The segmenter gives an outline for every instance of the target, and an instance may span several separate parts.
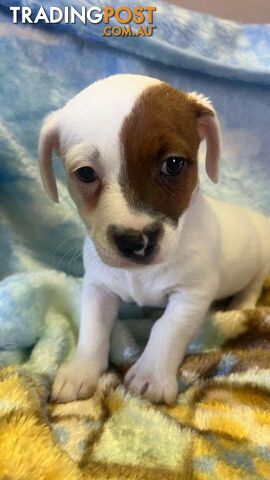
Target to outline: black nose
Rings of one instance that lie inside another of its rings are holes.
[[[127,229],[112,225],[109,228],[109,235],[121,255],[134,261],[143,263],[152,257],[156,249],[157,244],[161,234],[162,229],[160,224],[154,224],[145,228],[141,231],[133,229]]]

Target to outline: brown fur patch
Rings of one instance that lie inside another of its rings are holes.
[[[130,205],[137,209],[163,216],[176,223],[189,204],[192,193],[198,181],[198,173],[197,156],[200,140],[196,125],[196,120],[200,114],[213,113],[198,103],[184,92],[180,92],[166,84],[163,84],[146,89],[136,102],[132,111],[125,120],[120,135],[120,140],[122,147],[122,167],[120,175],[120,185]],[[160,174],[161,167],[166,157],[173,154],[183,156],[188,162],[186,166],[178,176],[168,177]]]

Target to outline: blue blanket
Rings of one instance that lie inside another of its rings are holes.
[[[38,321],[34,314],[33,292],[38,284],[42,292],[43,303],[50,302],[47,278],[43,270],[52,269],[65,272],[72,277],[82,275],[81,247],[84,230],[66,189],[61,163],[55,160],[60,194],[60,205],[53,205],[42,190],[37,161],[38,136],[43,117],[49,112],[60,107],[78,91],[97,79],[115,73],[127,72],[145,74],[158,77],[181,89],[199,91],[211,98],[219,115],[223,136],[222,178],[218,186],[211,185],[202,169],[202,187],[208,193],[243,205],[247,205],[269,214],[270,139],[269,135],[270,111],[270,26],[243,25],[218,19],[159,2],[154,22],[157,28],[152,38],[105,38],[101,36],[101,26],[76,24],[70,25],[12,25],[8,0],[0,0],[0,7],[0,275],[0,279],[16,273],[22,273],[5,281],[0,287],[1,350],[16,351],[16,359],[35,343],[46,308],[38,310]],[[31,6],[36,12],[41,2],[15,0],[13,6]],[[78,296],[74,281],[71,277],[67,285],[59,280],[61,287],[71,289]],[[92,5],[91,1],[76,0],[72,6]],[[22,320],[27,341],[23,342],[22,330],[16,329]],[[62,7],[71,3],[57,0],[53,5]],[[52,282],[56,281],[56,274],[51,274]],[[41,3],[47,7],[52,2],[46,1]],[[125,4],[132,6],[133,2],[129,0]],[[98,1],[100,7],[107,2]],[[148,5],[147,1],[139,1],[143,5]],[[122,4],[117,0],[113,6]]]
[[[50,111],[58,108],[81,89],[97,79],[114,73],[133,72],[155,76],[167,81],[180,89],[200,91],[212,99],[220,117],[223,134],[223,146],[222,178],[219,186],[212,187],[202,171],[202,185],[207,192],[223,198],[254,207],[269,214],[270,141],[269,136],[270,112],[270,25],[242,25],[187,11],[176,6],[159,3],[154,21],[157,28],[152,38],[106,38],[101,36],[101,26],[76,23],[72,25],[12,25],[9,9],[10,1],[0,0],[0,197],[0,278],[8,274],[47,267],[61,270],[80,277],[82,270],[80,251],[83,229],[65,187],[61,165],[57,162],[61,201],[59,206],[52,205],[42,190],[37,164],[37,147],[39,130],[43,117]],[[36,12],[41,2],[21,1],[13,1],[13,6],[30,5]],[[76,7],[93,4],[79,0],[71,3]],[[71,4],[57,0],[53,5],[62,6]],[[48,1],[41,4],[49,6]]]

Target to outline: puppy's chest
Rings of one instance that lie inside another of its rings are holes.
[[[121,299],[123,301],[127,303],[135,303],[140,306],[150,306],[165,307],[167,303],[169,294],[173,289],[175,285],[175,281],[169,281],[169,279],[161,275],[143,275],[125,272],[121,271],[119,274],[116,282],[112,282],[111,288]]]

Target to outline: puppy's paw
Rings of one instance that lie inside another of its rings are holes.
[[[169,405],[174,405],[176,401],[177,391],[178,388],[176,376],[173,376],[164,370],[158,369],[156,365],[152,366],[139,359],[128,371],[125,377],[125,384],[131,393],[142,396],[154,403],[165,403]]]
[[[97,385],[99,379],[99,375],[93,367],[90,362],[84,362],[73,359],[70,363],[60,369],[57,374],[53,384],[51,400],[60,403],[65,403],[77,400],[90,398],[93,393]]]

